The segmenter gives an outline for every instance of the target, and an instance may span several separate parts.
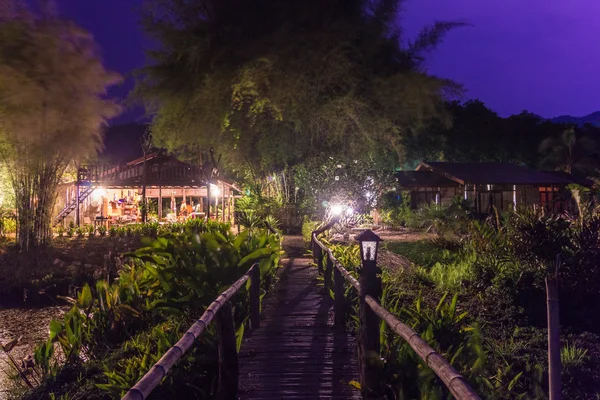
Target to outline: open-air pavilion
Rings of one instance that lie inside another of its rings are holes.
[[[156,153],[146,155],[145,162],[143,157],[120,165],[83,165],[78,168],[77,177],[74,181],[62,185],[57,206],[57,215],[54,221],[54,225],[65,224],[73,221],[76,225],[103,222],[108,224],[133,222],[140,221],[143,190],[145,184],[147,202],[157,201],[156,215],[159,221],[175,222],[190,218],[208,218],[225,222],[230,220],[233,224],[235,200],[240,194],[240,190],[232,183],[220,177],[207,179],[206,176],[214,175],[198,166],[182,162],[173,157]]]

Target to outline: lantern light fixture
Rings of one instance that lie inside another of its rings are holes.
[[[379,245],[379,243],[383,240],[371,230],[367,229],[355,238],[359,242],[361,258],[363,262],[371,262],[375,263],[377,260]]]

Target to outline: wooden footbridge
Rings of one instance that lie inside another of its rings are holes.
[[[145,400],[175,364],[196,341],[211,322],[215,322],[218,336],[219,378],[216,398],[225,400],[326,399],[385,399],[383,376],[379,359],[379,323],[382,318],[391,330],[406,340],[427,365],[434,371],[457,400],[480,399],[457,371],[411,329],[378,304],[377,300],[381,287],[375,264],[364,264],[359,283],[334,257],[332,253],[318,240],[318,231],[313,234],[313,259],[301,258],[302,248],[287,247],[290,258],[285,261],[275,288],[264,300],[261,314],[260,297],[260,274],[257,264],[253,267],[209,306],[203,315],[123,398],[123,400]],[[238,355],[230,300],[245,284],[250,279],[250,330]],[[348,306],[344,293],[351,286],[357,290],[360,299],[359,332],[355,335],[346,329]]]

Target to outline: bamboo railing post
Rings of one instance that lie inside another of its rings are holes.
[[[558,280],[558,272],[561,262],[558,255],[554,271],[550,270],[546,279],[547,302],[548,330],[548,347],[549,391],[549,400],[561,400],[561,368],[560,345],[559,305],[558,293],[559,289]]]
[[[345,310],[346,312],[346,307],[344,282],[344,278],[340,270],[336,266],[334,269],[334,322],[336,326],[341,327],[345,326],[346,319]]]
[[[360,287],[359,298],[359,366],[361,390],[363,393],[363,398],[381,398],[383,394],[382,388],[380,350],[379,320],[377,315],[366,302],[367,295],[379,301],[382,289],[380,277],[377,276],[381,271],[377,266],[375,261],[363,260],[359,278]]]
[[[255,264],[251,272],[251,276],[250,278],[251,282],[250,291],[250,321],[251,329],[255,330],[260,327],[260,271],[259,266]]]
[[[318,270],[319,274],[323,274],[324,270],[323,269],[323,263],[324,255],[323,249],[319,246],[317,246],[317,256]]]
[[[239,370],[234,323],[231,303],[228,300],[217,313],[215,320],[218,338],[218,386],[216,398],[220,400],[237,400],[237,394],[239,374]]]
[[[325,288],[329,290],[332,286],[333,261],[330,258],[328,253],[326,253],[326,267],[324,276],[324,280]]]

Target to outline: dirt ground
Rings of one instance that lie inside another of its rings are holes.
[[[48,335],[48,327],[51,319],[59,318],[70,309],[64,306],[53,306],[51,307],[28,309],[18,308],[0,309],[0,343],[5,344],[14,339],[20,338],[19,344],[14,347],[10,354],[19,364],[28,354],[32,354],[36,344],[47,339]],[[15,371],[11,366],[8,356],[4,352],[0,352],[0,400],[6,399],[8,389],[14,383],[9,379],[9,375],[14,375]]]
[[[110,238],[76,239],[61,238],[54,241],[53,246],[30,255],[19,253],[5,244],[0,249],[0,326],[0,343],[5,344],[20,337],[18,345],[13,348],[10,354],[18,363],[33,351],[36,345],[48,337],[49,320],[61,318],[63,314],[69,310],[69,306],[56,304],[56,295],[69,295],[69,289],[79,287],[86,281],[92,281],[98,278],[104,278],[105,256],[110,253],[113,258],[138,246],[137,240]],[[8,376],[15,374],[6,354],[0,350],[0,400],[6,399],[8,390],[12,383]]]
[[[432,239],[437,236],[433,233],[428,233],[419,231],[403,230],[391,230],[389,231],[384,230],[375,232],[385,241],[390,241],[413,242],[418,241],[426,239]]]

